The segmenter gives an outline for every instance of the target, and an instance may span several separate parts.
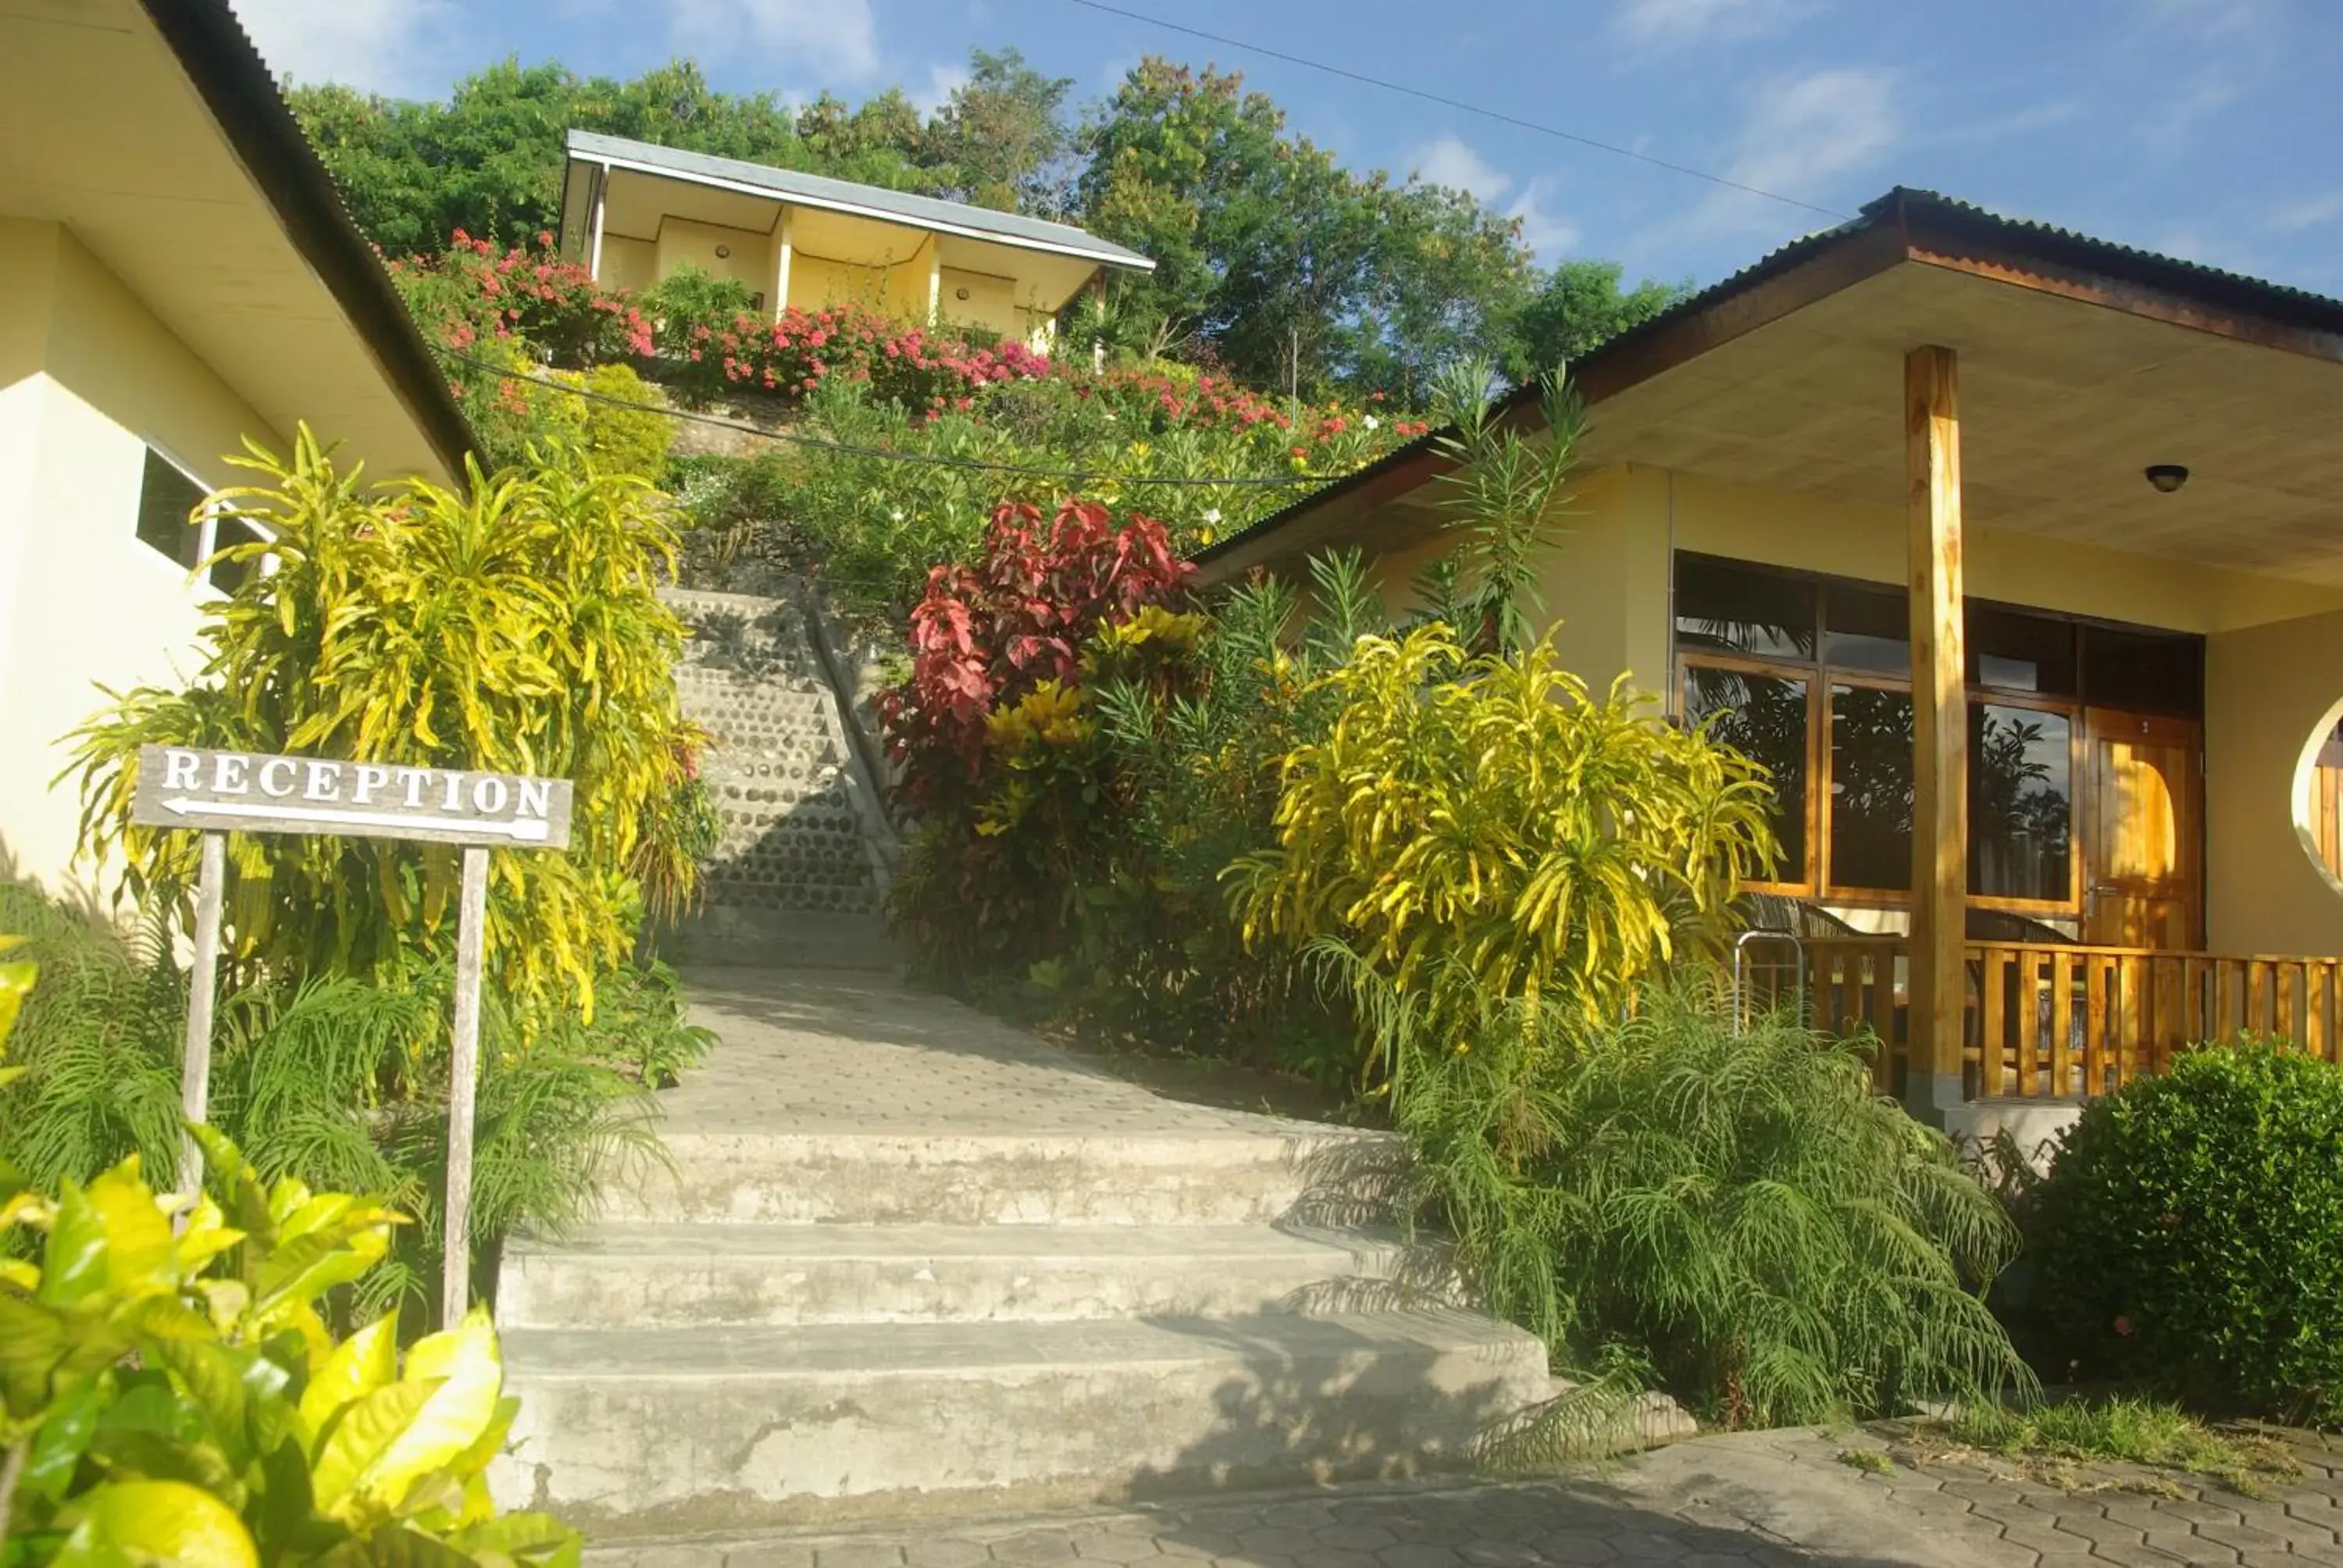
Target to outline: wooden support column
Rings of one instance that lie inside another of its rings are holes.
[[[940,236],[930,237],[930,261],[928,279],[928,299],[927,320],[931,326],[941,322],[941,282]]]
[[[1914,929],[1910,952],[1906,1102],[1915,1113],[1941,1127],[1947,1111],[1964,1103],[1968,743],[1964,624],[1965,601],[1956,356],[1948,347],[1925,346],[1909,349],[1905,361],[1907,453],[1907,548],[1916,779],[1912,878]]]

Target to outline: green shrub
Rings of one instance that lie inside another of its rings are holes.
[[[675,428],[661,395],[628,365],[602,364],[583,371],[555,371],[548,374],[549,387],[530,391],[540,441],[549,438],[578,449],[601,472],[632,477],[655,483],[662,478]],[[581,397],[558,388],[567,387],[590,395]]]
[[[539,1514],[498,1517],[484,1479],[518,1407],[505,1395],[498,1337],[484,1311],[399,1352],[390,1321],[379,1321],[337,1343],[326,1322],[327,1292],[361,1282],[384,1255],[398,1214],[373,1201],[311,1190],[288,1179],[266,1187],[231,1143],[205,1131],[208,1192],[191,1203],[156,1194],[135,1158],[47,1199],[0,1165],[0,1237],[33,1236],[32,1259],[0,1257],[0,1563],[17,1565],[170,1563],[195,1568],[256,1568],[260,1563],[576,1564],[582,1544],[575,1533]]]
[[[739,521],[772,523],[759,547],[786,568],[817,571],[855,615],[896,626],[919,600],[931,565],[970,561],[980,552],[988,522],[1003,502],[1031,503],[1052,513],[1068,496],[1160,520],[1183,551],[1207,544],[1387,451],[1422,424],[1345,405],[1291,407],[1210,377],[1182,382],[1158,370],[1113,369],[1101,376],[1061,365],[1048,376],[978,384],[938,410],[892,397],[852,375],[829,375],[805,394],[792,433],[853,449],[778,444],[747,464],[754,477],[707,491],[697,520],[719,531]],[[943,462],[898,462],[883,453],[914,454]]]
[[[125,889],[141,904],[183,912],[194,878],[197,838],[131,822],[140,747],[148,743],[284,752],[392,765],[525,772],[575,781],[571,846],[566,853],[495,852],[488,894],[487,962],[500,991],[528,1012],[591,1011],[594,982],[629,952],[641,918],[687,906],[698,881],[686,835],[659,819],[684,809],[701,731],[681,717],[674,683],[684,628],[656,592],[675,545],[663,504],[642,477],[598,470],[556,450],[546,462],[482,477],[460,491],[420,481],[371,487],[302,428],[289,461],[260,452],[240,462],[262,481],[216,498],[274,539],[229,553],[277,560],[205,610],[203,674],[187,689],[140,688],[121,695],[77,735],[85,848],[126,867]],[[226,950],[277,979],[396,976],[452,952],[459,854],[450,847],[345,839],[231,835]]]
[[[404,1294],[421,1305],[437,1275],[447,1116],[447,970],[435,964],[397,982],[337,978],[231,986],[218,1004],[209,1120],[239,1143],[266,1180],[296,1179],[317,1188],[376,1192],[425,1222],[400,1230],[393,1256],[367,1280],[381,1306]],[[133,941],[25,884],[0,882],[0,929],[24,933],[11,958],[39,964],[43,982],[24,1005],[15,1040],[15,1081],[0,1084],[0,1154],[45,1191],[87,1180],[134,1153],[153,1169],[169,1169],[178,1146],[180,1057],[184,1034],[186,981],[158,935]],[[691,1064],[707,1037],[683,1021],[681,1001],[665,971],[621,970],[609,977],[593,1023],[559,1015],[531,1037],[494,997],[484,1010],[473,1211],[485,1282],[501,1237],[522,1224],[558,1231],[582,1216],[600,1161],[653,1157],[649,1107],[637,1084]]]
[[[1355,946],[1408,994],[1423,994],[1434,1020],[1473,1009],[1479,994],[1555,1000],[1589,1022],[1615,1013],[1662,964],[1718,942],[1741,879],[1771,864],[1770,792],[1758,768],[1700,733],[1680,730],[1621,689],[1599,699],[1557,665],[1550,641],[1513,656],[1473,656],[1437,621],[1397,638],[1362,638],[1346,662],[1321,678],[1335,713],[1324,737],[1300,746],[1285,759],[1274,846],[1235,860],[1227,873],[1248,939],[1301,949],[1322,938]]]
[[[700,351],[700,344],[712,330],[729,327],[751,309],[751,290],[737,278],[715,276],[695,264],[685,263],[642,293],[639,308],[653,323],[657,349],[666,362],[665,372],[680,400],[696,407],[705,405],[729,385],[721,357]]]
[[[2343,1419],[2343,1068],[2275,1044],[2255,1043],[2183,1054],[2167,1074],[2141,1079],[2088,1106],[2066,1138],[2039,1197],[2034,1236],[2041,1315],[2066,1329],[2066,1349],[2085,1371],[2135,1379],[2205,1408],[2330,1423]]]
[[[1873,1092],[1865,1047],[1810,1031],[1788,1016],[1764,1017],[1736,1034],[1715,982],[1696,976],[1643,989],[1632,1016],[1589,1022],[1574,1006],[1494,995],[1463,981],[1476,1003],[1467,1015],[1434,1020],[1421,990],[1402,993],[1373,965],[1329,944],[1319,951],[1354,993],[1396,1070],[1395,1123],[1414,1147],[1421,1211],[1455,1235],[1462,1261],[1494,1309],[1540,1335],[1569,1370],[1636,1369],[1687,1404],[1733,1426],[1811,1422],[1835,1415],[1895,1413],[1906,1400],[2031,1392],[2031,1376],[1982,1300],[1982,1287],[2016,1252],[2017,1234],[1996,1203],[1960,1167],[1946,1140]]]

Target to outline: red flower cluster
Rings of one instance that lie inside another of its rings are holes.
[[[1265,397],[1223,378],[1202,375],[1189,383],[1159,372],[1124,369],[1109,372],[1098,386],[1098,395],[1112,402],[1118,413],[1153,419],[1161,428],[1250,429],[1260,426],[1284,430],[1292,427],[1292,417]]]
[[[852,307],[809,311],[791,307],[776,323],[743,314],[728,325],[699,322],[689,328],[683,377],[695,392],[708,397],[729,384],[790,395],[808,393],[826,379],[840,377],[868,384],[876,397],[895,398],[909,407],[931,413],[970,406],[973,393],[989,385],[1045,377],[1051,373],[1051,361],[1012,338],[987,347],[956,336],[903,324],[868,309]]]
[[[1179,607],[1195,568],[1178,558],[1161,524],[1135,515],[1118,527],[1101,505],[1069,500],[1045,528],[1040,508],[1025,503],[1004,504],[993,516],[981,559],[974,566],[937,566],[930,570],[926,596],[910,618],[914,663],[909,679],[879,698],[890,755],[903,766],[900,795],[922,818],[970,801],[985,758],[986,718],[1000,706],[1019,701],[1044,680],[1065,680],[1077,669],[1080,646],[1103,622],[1121,623],[1151,604]]]
[[[390,262],[390,273],[418,322],[460,353],[484,338],[518,337],[549,351],[562,364],[578,364],[648,356],[653,351],[652,327],[625,295],[596,285],[586,266],[559,258],[550,232],[539,232],[529,246],[500,246],[458,229],[445,252],[436,257]]]

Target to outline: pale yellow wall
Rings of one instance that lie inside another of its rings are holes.
[[[1009,336],[1025,336],[1030,330],[1025,313],[1019,308],[1014,280],[947,267],[941,271],[940,314],[946,321]],[[958,298],[959,290],[968,290],[968,299]]]
[[[49,788],[67,759],[63,738],[103,704],[97,685],[182,684],[199,670],[196,636],[203,594],[176,565],[136,538],[136,517],[146,449],[149,442],[211,487],[232,482],[238,473],[220,460],[247,434],[281,450],[285,443],[67,233],[53,225],[0,220],[0,559],[13,564],[0,586],[0,832],[21,869],[61,887],[69,875],[78,809],[71,790]],[[5,286],[46,271],[52,282],[45,297]],[[25,369],[25,345],[38,338],[41,367]]]
[[[2208,940],[2217,950],[2280,954],[2343,954],[2343,886],[2319,863],[2308,823],[2308,775],[2318,744],[2331,732],[2343,702],[2343,611],[2220,633],[2207,639],[2206,791]]]
[[[1579,476],[1555,521],[1563,534],[1544,576],[1544,617],[1561,622],[1555,639],[1568,665],[1598,689],[1624,671],[1656,693],[1665,682],[1670,650],[1672,552],[1690,551],[1898,586],[1905,579],[1904,518],[1898,512],[1861,508],[1635,465]],[[2003,532],[1971,530],[1966,542],[1967,590],[1971,598],[2207,635],[2343,608],[2343,589]],[[1398,606],[1408,578],[1448,544],[1427,528],[1423,543],[1388,554],[1376,573]]]
[[[936,240],[929,236],[910,256],[889,259],[885,308],[889,314],[901,319],[922,321],[928,317],[930,301],[931,266]]]
[[[792,257],[788,306],[808,311],[860,305],[873,309],[886,308],[887,279],[884,270],[836,262],[798,251]]]
[[[662,219],[655,249],[655,276],[665,279],[685,264],[695,265],[711,276],[737,279],[753,293],[769,297],[775,270],[770,238],[765,234],[726,227],[670,216]],[[715,253],[719,246],[728,248],[729,255],[720,257]],[[608,256],[606,236],[606,269]]]
[[[657,242],[650,240],[605,234],[598,280],[610,287],[639,292],[650,286],[660,276]]]
[[[2309,757],[2343,715],[2343,590],[2003,532],[1972,530],[1966,543],[1971,597],[2207,636],[2206,741],[2207,942],[2220,952],[2343,953],[2343,888],[2306,844]],[[1664,695],[1671,643],[1671,550],[1686,550],[1895,585],[1905,579],[1903,517],[1632,466],[1580,477],[1561,545],[1544,577],[1545,610],[1565,664],[1599,689],[1623,670],[1653,695]],[[1405,582],[1449,542],[1425,528],[1422,544],[1384,555],[1375,574],[1393,610],[1406,608]]]
[[[45,384],[46,341],[57,267],[56,231],[52,226],[0,218],[0,690],[5,690],[10,668],[20,556],[26,531],[25,518],[33,487]],[[9,738],[0,733],[0,759],[8,754]]]
[[[1564,532],[1544,574],[1544,616],[1558,623],[1553,638],[1564,663],[1599,693],[1624,674],[1636,689],[1664,701],[1669,658],[1668,474],[1650,468],[1618,468],[1579,477],[1554,524]]]
[[[1971,528],[1964,539],[1969,596],[2171,629],[2207,633],[2343,608],[2343,590],[2012,533]],[[1670,476],[1669,516],[1675,548],[1895,584],[1905,581],[1905,518],[1900,511],[1864,508],[1679,474]]]

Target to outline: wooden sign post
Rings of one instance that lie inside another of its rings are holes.
[[[143,747],[132,820],[149,827],[201,830],[203,836],[183,1085],[183,1112],[191,1123],[206,1120],[225,874],[225,834],[230,831],[382,838],[455,844],[463,847],[450,1070],[447,1191],[446,1197],[442,1322],[453,1325],[468,1308],[469,1221],[485,910],[490,847],[559,849],[568,842],[573,786],[568,781],[524,776],[169,747]],[[202,1181],[201,1154],[190,1138],[182,1147],[181,1186],[191,1192]]]

